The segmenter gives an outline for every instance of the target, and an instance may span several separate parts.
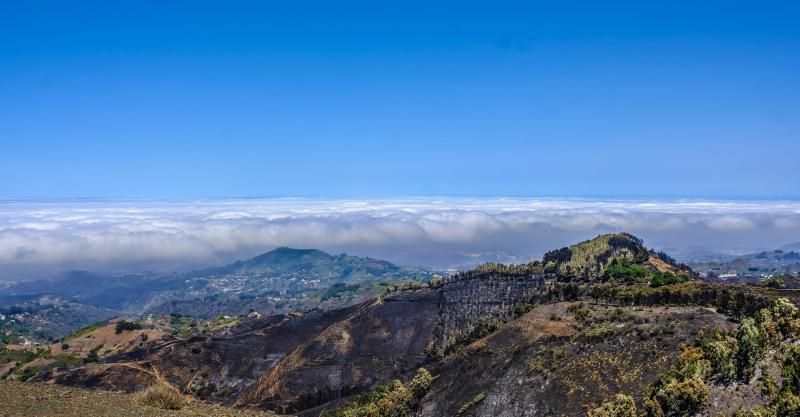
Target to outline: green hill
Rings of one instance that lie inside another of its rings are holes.
[[[665,254],[649,250],[643,244],[642,240],[628,233],[618,233],[600,235],[592,239],[546,253],[543,259],[545,272],[554,274],[562,281],[598,281],[618,278],[627,281],[644,281],[667,274],[690,279],[695,274],[688,266],[677,264],[674,260]]]
[[[312,280],[317,279],[323,281],[351,283],[381,279],[390,279],[407,278],[419,272],[400,267],[389,262],[366,257],[351,256],[346,254],[334,255],[315,249],[297,249],[285,247],[281,247],[249,259],[224,266],[201,271],[196,274],[201,276],[228,275],[251,275],[292,276],[302,274],[305,279]]]

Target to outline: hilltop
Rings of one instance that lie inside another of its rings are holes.
[[[411,276],[422,271],[400,267],[389,262],[367,257],[361,257],[344,254],[332,255],[317,249],[297,249],[286,247],[280,247],[244,261],[240,261],[224,266],[193,272],[190,276],[214,278],[220,276],[255,276],[260,277],[275,276],[287,279],[296,278],[324,283],[353,283],[381,279],[399,279]]]
[[[562,281],[581,281],[588,282],[613,279],[646,282],[653,277],[668,274],[688,279],[695,275],[687,265],[680,265],[666,254],[646,249],[642,240],[628,233],[618,233],[614,234],[606,234],[563,248],[548,252],[543,256],[544,271],[553,273]]]

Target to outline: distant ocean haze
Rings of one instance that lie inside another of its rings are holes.
[[[800,240],[800,201],[625,200],[617,199],[408,197],[376,199],[305,199],[291,198],[173,201],[17,201],[0,203],[0,280],[26,279],[69,269],[83,269],[99,271],[183,270],[243,259],[280,246],[322,249],[334,254],[341,252],[384,259],[401,264],[446,269],[463,269],[485,261],[522,262],[539,258],[545,251],[606,232],[627,231],[642,237],[648,246],[668,250],[680,259],[708,253],[742,253],[779,248]]]

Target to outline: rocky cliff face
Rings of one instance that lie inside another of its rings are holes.
[[[439,309],[435,333],[434,348],[437,353],[442,354],[457,343],[481,336],[501,324],[514,318],[514,309],[529,303],[545,289],[545,281],[543,273],[537,267],[519,271],[488,270],[459,274],[447,279],[440,288]]]

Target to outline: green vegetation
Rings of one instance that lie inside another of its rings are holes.
[[[407,385],[398,380],[379,386],[372,391],[359,397],[355,402],[348,404],[337,411],[333,417],[408,417],[412,416],[418,406],[419,402],[429,389],[433,379],[430,373],[424,368],[420,368],[415,376]]]
[[[194,317],[173,313],[170,316],[170,321],[173,336],[182,338],[186,338],[194,334],[198,331],[199,322]]]
[[[607,267],[615,260],[639,264],[648,260],[650,256],[649,252],[643,247],[641,240],[632,235],[625,233],[601,235],[589,240],[584,241],[566,248],[547,252],[544,257],[545,272],[554,273],[562,279],[567,281],[578,280],[586,280],[593,281],[604,277]]]
[[[8,349],[5,347],[0,347],[0,364],[14,362],[18,364],[18,366],[33,361],[38,355],[34,352],[26,350],[18,350]]]
[[[352,293],[356,292],[360,288],[359,284],[348,285],[344,283],[337,283],[332,286],[326,289],[320,296],[320,301],[325,301],[332,298],[337,298],[341,296],[346,293]]]
[[[589,410],[588,415],[590,417],[637,417],[638,415],[635,403],[632,397],[622,394],[618,394],[610,401],[606,402],[599,407]]]
[[[538,307],[538,304],[533,303],[535,304],[527,304],[519,306],[514,307],[513,311],[514,317],[518,317],[527,313]]]
[[[787,299],[773,299],[769,306],[742,320],[735,337],[718,334],[701,342],[699,347],[686,349],[676,367],[661,376],[659,380],[651,389],[645,403],[647,416],[683,416],[700,412],[709,400],[709,391],[705,381],[727,384],[736,381],[745,384],[750,383],[767,351],[776,349],[783,378],[781,387],[767,374],[761,374],[762,391],[769,402],[766,407],[757,407],[742,415],[759,416],[796,416],[800,409],[800,346],[790,342],[800,336],[800,310]]]
[[[137,399],[140,404],[152,407],[168,410],[176,410],[180,409],[184,406],[185,400],[177,390],[163,383],[159,383],[150,387],[138,394]]]
[[[27,381],[38,374],[39,372],[38,368],[30,366],[24,367],[16,374],[19,381],[23,382]]]
[[[87,355],[87,356],[84,361],[87,363],[97,362],[99,359],[98,353],[102,348],[104,345],[103,344],[99,344],[91,349]]]
[[[65,355],[60,355],[53,357],[54,362],[48,365],[49,368],[54,369],[65,369],[73,367],[78,365],[81,363],[81,359],[71,354]]]
[[[583,303],[580,302],[569,306],[567,309],[568,312],[573,314],[578,322],[584,322],[590,314],[590,311],[587,306]]]
[[[121,320],[116,323],[115,330],[115,334],[120,334],[127,331],[139,330],[143,328],[142,324],[138,322],[134,322],[123,320]]]
[[[660,287],[666,285],[670,285],[682,283],[687,281],[686,277],[676,275],[671,272],[666,272],[656,271],[652,273],[650,279],[650,283],[651,287]]]
[[[64,337],[64,340],[75,339],[89,335],[92,332],[106,325],[108,323],[104,321],[100,321],[87,326],[80,329],[71,335]]]
[[[616,327],[612,322],[606,321],[602,321],[604,322],[594,323],[589,326],[583,331],[583,335],[590,340],[599,340],[607,338],[615,333]]]
[[[737,340],[729,336],[725,336],[718,334],[713,338],[707,339],[701,342],[701,349],[703,357],[709,361],[710,371],[716,381],[725,384],[732,382],[737,377],[737,369],[734,359],[738,349],[738,344]]]
[[[542,264],[537,261],[529,263],[523,264],[510,264],[510,265],[492,262],[488,262],[478,266],[474,270],[470,271],[479,274],[499,274],[513,276],[527,276],[543,272]]]
[[[693,415],[701,411],[705,406],[709,399],[710,393],[708,388],[701,378],[694,377],[682,380],[676,378],[672,378],[658,387],[655,391],[651,403],[653,407],[649,411],[651,415],[678,416],[682,416]]]
[[[535,353],[528,363],[528,373],[532,374],[541,373],[547,370],[551,370],[556,367],[557,362],[565,357],[566,352],[564,347],[560,347],[558,348],[553,348],[540,350]]]
[[[671,272],[654,271],[634,263],[626,259],[614,259],[607,268],[603,276],[603,281],[608,283],[608,281],[627,284],[640,284],[649,283],[651,287],[660,287],[666,285],[678,284],[687,281],[686,277],[677,275]]]
[[[611,280],[616,282],[620,282],[628,284],[647,282],[650,272],[647,268],[637,265],[626,259],[614,259],[606,269],[603,277],[603,281],[607,281]]]

